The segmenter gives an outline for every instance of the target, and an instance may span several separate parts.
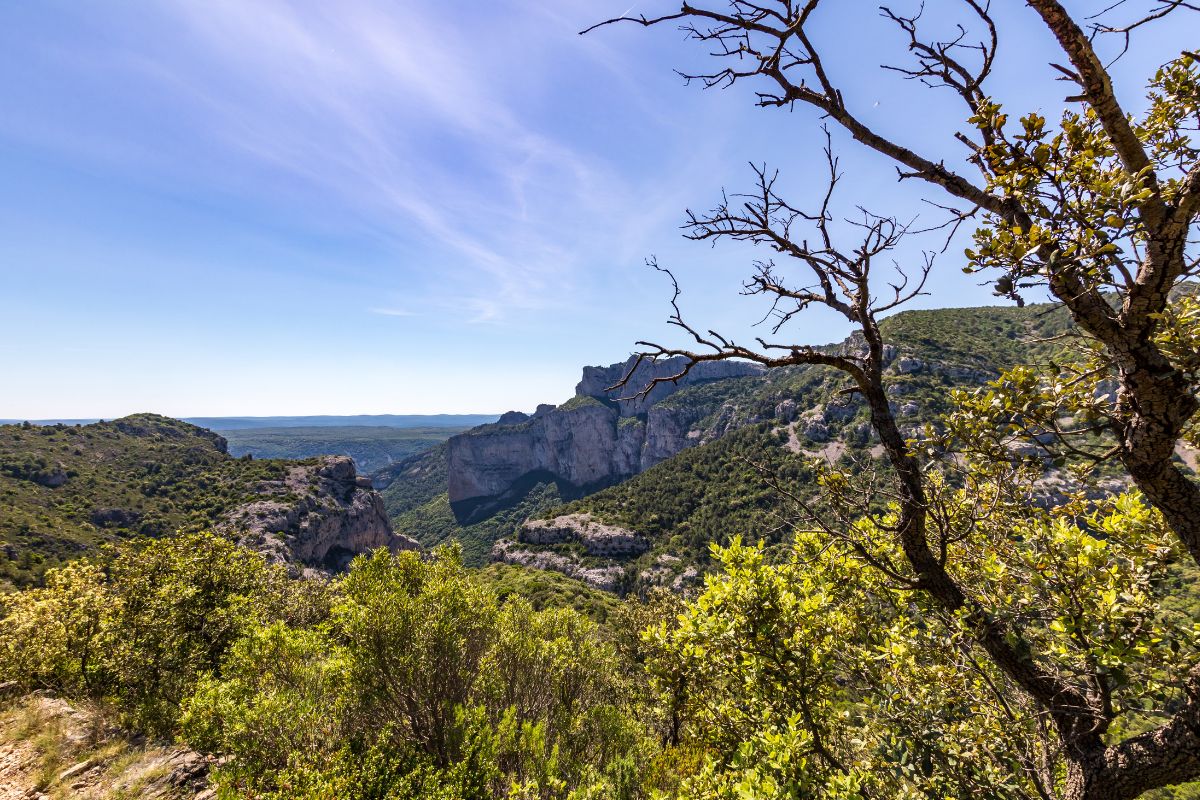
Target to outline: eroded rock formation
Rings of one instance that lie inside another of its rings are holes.
[[[533,477],[555,480],[581,490],[610,484],[632,476],[698,442],[691,427],[702,414],[697,408],[662,405],[662,401],[681,388],[707,382],[762,375],[762,368],[754,364],[738,362],[701,363],[676,383],[660,383],[642,398],[633,396],[656,379],[678,374],[685,364],[682,358],[638,365],[624,388],[611,389],[634,368],[635,360],[606,367],[585,367],[574,399],[559,407],[541,405],[532,416],[515,411],[504,414],[497,423],[482,426],[448,440],[449,498],[459,511],[470,504],[502,496],[524,478]]]
[[[535,550],[511,540],[502,540],[495,543],[491,552],[491,560],[498,562],[519,565],[531,568],[557,572],[582,581],[595,588],[605,591],[616,592],[620,590],[622,581],[626,574],[626,568],[610,561],[599,565],[590,565],[585,563],[576,555],[559,553],[543,550]]]
[[[525,522],[518,533],[518,542],[540,545],[546,545],[573,542],[580,543],[588,555],[609,558],[623,558],[637,556],[649,549],[651,543],[647,538],[627,529],[597,521],[588,514],[569,514],[546,520],[530,520]]]
[[[291,467],[283,480],[259,487],[262,493],[273,497],[241,506],[229,513],[219,527],[236,534],[241,543],[266,553],[271,560],[296,566],[299,571],[308,568],[340,571],[356,555],[384,547],[394,552],[420,548],[415,540],[393,532],[381,496],[371,488],[369,478],[357,476],[353,460],[343,455],[320,458],[316,463]]]

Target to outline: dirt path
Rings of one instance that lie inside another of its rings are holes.
[[[115,800],[119,798],[148,798],[152,800],[210,800],[216,796],[208,781],[209,764],[202,755],[183,748],[147,743],[111,725],[96,711],[78,708],[61,699],[32,695],[6,701],[0,707],[0,800],[64,800],[71,797],[86,800]]]

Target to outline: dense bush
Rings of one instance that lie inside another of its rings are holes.
[[[210,534],[193,534],[165,540],[118,545],[105,563],[81,561],[48,572],[46,587],[4,596],[0,625],[0,676],[30,689],[44,688],[70,695],[110,701],[137,727],[164,733],[173,730],[181,701],[190,693],[200,675],[217,671],[229,645],[256,626],[278,619],[307,624],[326,614],[325,588],[318,584],[288,580],[284,569],[268,565],[263,557]]]
[[[292,797],[499,797],[635,796],[637,767],[652,747],[634,716],[615,652],[590,620],[568,609],[537,611],[519,597],[500,605],[492,588],[466,570],[453,549],[428,562],[410,552],[395,557],[382,551],[354,562],[328,623],[310,631],[277,624],[257,629],[233,645],[220,676],[208,677],[185,705],[184,734],[197,747],[230,755],[224,778],[240,791]]]
[[[199,534],[116,548],[105,561],[80,561],[48,572],[46,586],[5,597],[0,626],[0,680],[108,704],[134,729],[181,738],[199,749],[226,756],[218,781],[237,796],[338,798],[636,797],[658,741],[640,718],[637,675],[623,668],[616,648],[591,619],[565,607],[538,610],[517,594],[501,601],[492,581],[463,567],[458,549],[441,550],[434,559],[383,551],[357,559],[344,579],[333,582],[295,581],[254,553],[215,536]]]
[[[761,548],[735,544],[717,553],[725,570],[679,618],[657,620],[642,648],[649,654],[654,684],[663,690],[682,686],[683,741],[706,755],[684,782],[682,796],[694,798],[775,797],[1011,797],[1047,796],[1065,772],[1063,753],[1044,745],[1042,722],[1025,694],[970,647],[971,623],[899,588],[847,546],[815,532],[799,532],[791,559],[773,564]],[[1113,741],[1154,725],[1182,702],[1187,673],[1200,663],[1200,628],[1162,603],[1161,584],[1174,565],[1187,564],[1159,517],[1134,494],[1107,499],[1088,515],[1073,507],[1022,516],[1014,509],[1003,518],[1014,525],[982,523],[978,535],[987,540],[974,559],[961,558],[952,567],[986,598],[994,615],[1018,613],[1039,654],[1053,653],[1066,668],[1082,674],[1098,665],[1112,677]],[[895,561],[898,554],[871,522],[858,527],[878,548],[873,557]],[[973,502],[965,493],[953,493],[954,514]],[[1180,796],[1195,796],[1195,785],[1179,788]]]

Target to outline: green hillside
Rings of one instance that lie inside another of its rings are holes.
[[[905,311],[894,315],[881,322],[881,329],[887,341],[914,355],[952,363],[995,368],[1007,368],[1044,359],[1058,348],[1055,338],[1074,329],[1066,309],[1056,304],[1033,304],[1022,307],[996,306]]]
[[[477,576],[488,584],[502,602],[516,596],[528,600],[535,610],[562,608],[570,608],[599,622],[604,622],[620,606],[620,602],[613,594],[595,589],[580,581],[552,572],[504,564],[494,563],[478,571]]]
[[[791,517],[771,483],[781,483],[803,492],[811,475],[807,464],[813,452],[848,459],[866,457],[871,448],[865,408],[848,407],[846,417],[830,424],[830,440],[819,442],[789,436],[784,419],[777,419],[781,403],[791,400],[798,416],[823,404],[843,402],[848,379],[830,368],[798,367],[775,370],[763,377],[718,381],[684,388],[662,401],[663,406],[692,408],[700,415],[696,430],[733,430],[729,434],[685,451],[639,475],[590,496],[569,501],[570,488],[532,480],[488,518],[464,526],[455,519],[447,500],[445,447],[437,447],[375,474],[396,529],[430,546],[449,540],[461,541],[467,564],[484,565],[495,540],[514,535],[524,520],[583,510],[651,537],[656,544],[650,554],[629,565],[629,586],[635,586],[638,572],[662,553],[683,557],[676,569],[708,562],[708,544],[738,535],[781,542],[789,529]],[[886,340],[905,358],[936,365],[907,374],[896,373],[889,379],[898,404],[907,408],[904,425],[918,426],[946,412],[951,389],[974,385],[1003,368],[1046,360],[1059,346],[1057,337],[1070,330],[1070,318],[1059,305],[1042,304],[1023,307],[989,307],[902,312],[882,322]],[[853,340],[829,348],[854,347]]]
[[[537,482],[525,487],[507,503],[484,519],[465,525],[459,522],[452,511],[443,481],[440,491],[422,500],[407,493],[412,505],[406,509],[394,512],[397,496],[405,491],[395,484],[382,491],[394,527],[397,532],[416,538],[424,546],[430,548],[453,541],[460,543],[465,564],[479,567],[488,564],[492,544],[499,539],[513,535],[527,519],[541,516],[560,506],[564,500],[559,487],[552,483]]]
[[[0,586],[23,586],[37,581],[47,568],[87,552],[104,543],[134,536],[159,536],[181,530],[196,530],[210,526],[221,514],[254,498],[258,483],[280,479],[288,462],[231,458],[225,451],[225,440],[208,430],[154,414],[139,414],[113,421],[84,425],[0,425],[0,579]]]

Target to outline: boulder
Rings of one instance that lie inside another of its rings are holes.
[[[817,417],[802,418],[798,426],[799,431],[811,441],[821,443],[826,442],[832,437],[829,428],[823,420]]]
[[[34,475],[32,479],[35,483],[48,488],[57,488],[65,484],[71,476],[66,467],[59,462],[53,469],[41,471]]]
[[[857,413],[859,408],[858,395],[850,395],[841,397],[836,401],[830,403],[825,406],[823,416],[825,422],[843,422],[854,417]]]
[[[121,508],[97,508],[92,510],[89,518],[92,524],[101,528],[134,528],[140,523],[142,516],[139,512]]]

